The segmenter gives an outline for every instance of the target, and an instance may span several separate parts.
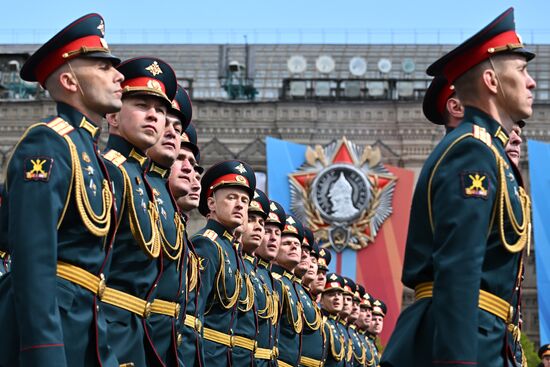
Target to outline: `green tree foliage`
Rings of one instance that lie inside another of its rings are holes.
[[[537,354],[534,343],[529,340],[525,333],[521,333],[521,339],[520,341],[529,367],[537,367],[540,362],[540,360]]]

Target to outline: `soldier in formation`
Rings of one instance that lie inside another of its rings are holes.
[[[430,121],[448,126],[448,133],[427,161],[414,196],[403,276],[404,284],[415,289],[416,302],[400,316],[397,327],[383,356],[378,348],[387,308],[384,302],[369,295],[368,287],[330,271],[331,252],[316,241],[314,232],[257,188],[254,168],[239,160],[220,161],[205,171],[200,165],[197,131],[192,122],[192,101],[169,64],[156,57],[138,57],[122,62],[111,54],[104,38],[105,23],[99,14],[89,14],[71,23],[35,52],[20,71],[23,79],[40,83],[57,103],[57,115],[31,126],[16,147],[9,162],[0,211],[0,319],[8,331],[0,345],[0,367],[45,365],[66,366],[219,366],[316,367],[478,365],[488,366],[521,365],[523,359],[519,340],[522,251],[529,241],[530,205],[518,168],[523,121],[532,113],[530,92],[536,85],[525,69],[534,55],[525,49],[515,32],[512,10],[508,10],[483,30],[434,63],[427,71],[435,77],[425,97],[424,112]],[[189,213],[196,208],[207,219],[205,226],[192,236],[187,231]],[[102,119],[109,123],[109,139],[103,152],[97,147]]]

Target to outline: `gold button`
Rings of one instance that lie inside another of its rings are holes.
[[[145,306],[144,313],[143,312],[143,317],[147,319],[151,314],[151,310],[152,306],[150,302],[147,302]]]
[[[183,341],[183,337],[181,333],[177,333],[177,343],[178,347],[181,346],[181,345]]]

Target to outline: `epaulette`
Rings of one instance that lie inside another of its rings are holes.
[[[272,273],[273,278],[279,280],[281,279],[282,275],[278,273]]]
[[[119,152],[115,150],[111,149],[102,156],[107,160],[111,162],[116,166],[119,167],[126,161],[126,157]]]
[[[53,130],[61,136],[64,136],[68,134],[74,130],[74,126],[73,128],[69,123],[62,119],[58,117],[46,124],[46,126],[47,126]]]
[[[491,147],[492,145],[492,138],[485,128],[479,126],[474,124],[473,127],[473,137],[483,142],[488,146]]]
[[[217,241],[216,240],[218,236],[218,235],[215,231],[208,229],[201,235],[208,238],[213,241]]]

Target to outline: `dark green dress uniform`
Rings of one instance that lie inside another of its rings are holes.
[[[300,362],[300,366],[309,367],[322,366],[326,357],[325,354],[325,336],[323,332],[323,318],[320,309],[315,300],[307,288],[303,285],[299,279],[295,278],[295,285],[300,301],[301,307],[303,311],[303,321],[302,342]],[[302,247],[307,247],[310,251],[310,256],[318,258],[318,253],[319,249],[317,245],[312,231],[308,228],[304,226],[304,239],[302,243]]]
[[[102,299],[107,315],[109,343],[113,349],[120,363],[132,363],[136,366],[148,366],[163,365],[162,361],[155,349],[145,322],[155,310],[151,307],[156,295],[158,281],[162,271],[162,232],[159,226],[159,209],[155,201],[155,194],[145,174],[151,163],[144,153],[121,136],[110,134],[104,156],[113,184],[119,214],[111,265],[111,272],[107,282],[108,287]],[[170,106],[176,91],[176,79],[173,71],[168,64],[157,58],[142,57],[128,60],[118,66],[119,71],[126,77],[122,85],[124,95],[135,94],[142,94],[156,97]]]
[[[146,324],[157,353],[166,366],[173,366],[184,365],[182,361],[178,362],[178,337],[181,344],[181,336],[179,336],[179,327],[181,308],[186,309],[187,291],[187,281],[188,249],[185,225],[185,220],[178,211],[176,202],[171,193],[167,180],[169,176],[169,169],[152,162],[146,175],[147,180],[152,188],[154,197],[159,213],[159,231],[163,254],[162,259],[162,275],[157,285],[157,292],[155,300],[152,304],[152,313]],[[178,85],[176,96],[168,113],[177,117],[182,125],[182,129],[184,133],[192,116],[188,94]]]
[[[244,253],[239,248],[239,254],[242,262],[243,276],[243,281],[237,309],[237,322],[233,329],[235,336],[235,345],[232,351],[232,364],[236,366],[254,366],[254,355],[257,346],[258,326],[260,314],[264,317],[270,318],[270,314],[278,309],[272,305],[272,298],[265,291],[262,283],[257,277],[255,267],[255,259],[253,255]],[[270,203],[265,193],[256,188],[253,199],[249,202],[248,211],[249,216],[254,215],[258,215],[265,221],[268,215]]]
[[[387,307],[384,302],[378,299],[372,299],[372,313],[373,317],[376,316],[380,316],[385,317],[387,312]],[[371,333],[367,333],[368,338],[371,343],[372,349],[374,354],[375,364],[376,365],[380,364],[381,354],[379,350],[377,341],[378,340],[377,335]]]
[[[275,288],[280,297],[280,311],[278,346],[279,351],[278,364],[281,367],[298,366],[301,352],[301,336],[303,328],[303,314],[298,294],[294,282],[295,276],[290,272],[279,265],[273,264],[271,270],[273,276],[275,280]],[[290,215],[287,215],[285,225],[281,236],[295,236],[302,243],[304,234],[302,223]]]
[[[2,229],[1,250],[12,256],[12,271],[0,278],[0,322],[4,331],[0,345],[0,366],[37,366],[47,364],[51,366],[119,366],[108,347],[104,312],[96,310],[97,298],[95,294],[100,283],[100,274],[109,272],[106,264],[110,249],[110,226],[114,215],[107,173],[98,156],[97,147],[99,127],[76,109],[64,103],[57,103],[57,116],[31,126],[19,141],[8,164],[1,209]],[[22,67],[21,76],[23,80],[36,81],[45,87],[45,80],[64,63],[77,57],[106,58],[115,64],[120,61],[111,55],[103,38],[104,21],[99,14],[89,14],[73,22],[36,51]],[[60,271],[67,277],[79,282],[83,275],[91,277],[89,289],[60,277]]]
[[[517,330],[518,291],[521,284],[521,252],[529,241],[530,223],[530,201],[523,188],[520,174],[507,157],[504,150],[508,137],[499,123],[480,110],[466,106],[463,122],[443,139],[428,158],[420,174],[413,200],[402,282],[410,288],[415,288],[417,301],[402,312],[382,358],[382,366],[457,366],[470,365],[502,367],[513,358],[507,350],[507,339],[520,335],[507,332],[508,328]],[[520,41],[514,30],[513,12],[511,8],[484,29],[430,67],[429,71],[443,69],[456,76],[458,67],[461,72],[499,52],[515,52],[529,60],[534,56],[523,49]]]
[[[348,350],[345,337],[339,325],[339,317],[337,313],[329,313],[326,309],[322,309],[324,333],[326,336],[326,349],[327,349],[325,366],[330,367],[346,367],[346,358]],[[344,291],[344,280],[340,275],[333,273],[327,273],[327,280],[323,292],[334,290]]]
[[[278,348],[277,340],[280,311],[280,295],[276,291],[274,285],[274,279],[270,270],[270,262],[257,256],[256,263],[256,278],[261,282],[262,286],[263,292],[257,293],[256,301],[259,309],[258,316],[258,325],[257,348],[255,354],[255,363],[257,367],[272,367],[277,366]],[[286,214],[283,207],[278,202],[270,201],[270,210],[265,223],[279,227],[282,232],[286,219]]]
[[[231,349],[237,342],[234,336],[234,330],[236,323],[236,315],[240,292],[243,285],[243,270],[238,259],[237,247],[232,234],[233,229],[226,228],[220,223],[210,218],[205,227],[198,231],[191,239],[195,247],[200,266],[201,287],[199,291],[198,310],[199,315],[204,314],[203,330],[204,366],[224,365],[231,365],[232,356]],[[247,192],[252,200],[255,187],[255,178],[253,169],[244,162],[234,160],[217,163],[204,173],[201,183],[202,188],[199,209],[202,215],[208,216],[207,198],[213,195],[215,189],[231,186],[237,187]]]
[[[178,347],[178,356],[180,361],[184,363],[186,367],[196,367],[204,365],[203,359],[204,357],[202,343],[202,327],[203,315],[197,313],[197,304],[198,300],[197,293],[200,286],[199,265],[198,259],[193,245],[191,241],[187,240],[187,231],[185,233],[187,248],[187,271],[186,278],[187,284],[186,288],[187,292],[187,297],[185,307],[181,307],[179,320],[178,333],[177,337],[181,342]],[[197,135],[196,130],[193,124],[190,122],[182,136],[181,146],[191,149],[198,165],[200,162],[200,154],[197,142]],[[190,106],[186,108],[182,107],[181,108],[191,114]],[[195,166],[195,170],[200,173],[198,170],[203,168],[199,166]],[[183,213],[181,217],[186,217]],[[187,222],[187,217],[184,221]]]
[[[367,361],[367,355],[366,357],[367,352],[365,347],[360,337],[359,331],[355,325],[348,325],[348,334],[350,339],[351,349],[351,359],[349,365],[353,367],[365,366]]]
[[[371,366],[375,365],[374,354],[373,349],[370,343],[366,334],[366,330],[358,327],[354,329],[364,351],[364,363],[361,365],[367,366]],[[357,293],[359,297],[360,301],[360,309],[372,309],[372,306],[370,302],[370,295],[366,291],[364,287],[360,284],[356,284]],[[355,347],[354,349],[354,357],[355,355]]]

